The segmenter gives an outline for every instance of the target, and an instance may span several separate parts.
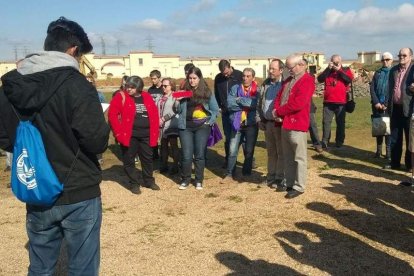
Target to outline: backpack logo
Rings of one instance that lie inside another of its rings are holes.
[[[32,205],[51,206],[57,199],[63,190],[63,185],[59,180],[48,159],[41,135],[38,129],[29,121],[20,121],[16,131],[16,136],[13,153],[13,162],[11,178],[11,187],[13,192],[19,200]]]
[[[17,177],[21,183],[22,183],[27,186],[27,189],[34,189],[37,187],[35,167],[31,164],[28,154],[27,149],[23,148],[22,152],[17,158],[16,165],[16,169]]]

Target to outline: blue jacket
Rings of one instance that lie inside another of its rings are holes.
[[[247,115],[247,120],[246,125],[254,125],[257,123],[256,118],[256,109],[258,100],[257,98],[260,93],[259,88],[260,87],[257,87],[258,91],[257,91],[255,96],[253,97],[248,97],[244,98],[242,97],[237,99],[237,90],[240,85],[234,85],[231,89],[227,99],[227,108],[229,112],[229,116],[231,121],[234,121],[235,115],[238,112],[243,110],[243,108],[248,107],[249,111]]]
[[[219,108],[215,97],[213,93],[208,102],[203,104],[204,109],[209,113],[208,123],[209,125],[213,125],[216,121],[219,112]],[[178,128],[181,129],[186,129],[186,122],[187,104],[187,100],[185,99],[180,100],[182,101],[176,101],[175,107],[177,115],[178,114],[179,114],[178,121]]]

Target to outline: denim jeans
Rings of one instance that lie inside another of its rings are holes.
[[[191,179],[192,163],[194,156],[195,178],[196,183],[202,183],[204,178],[205,158],[205,151],[209,135],[211,131],[211,127],[207,124],[200,125],[202,126],[192,128],[180,129],[179,132],[181,147],[182,154],[181,155],[181,167],[182,171],[181,174],[182,182],[189,183]]]
[[[102,219],[102,208],[101,197],[96,198],[72,204],[49,207],[42,207],[30,205],[26,206],[27,212],[26,225],[29,242],[29,256],[30,262],[28,275],[54,275],[56,266],[60,251],[62,240],[65,239],[67,247],[68,263],[68,275],[99,275],[100,253],[100,231]]]
[[[335,139],[336,145],[340,146],[344,143],[345,137],[345,123],[346,113],[344,104],[340,104],[324,103],[323,106],[323,135],[322,140],[327,146],[331,135],[331,124],[334,116],[335,116],[336,126],[336,135]]]
[[[227,113],[222,113],[222,123],[223,131],[225,138],[224,145],[225,153],[225,157],[226,163],[228,160],[230,143],[232,128],[232,123],[229,117],[229,114]]]
[[[238,131],[232,130],[229,151],[229,155],[227,167],[227,176],[234,176],[238,153],[241,141],[245,141],[244,155],[245,159],[243,164],[242,173],[244,175],[250,175],[252,171],[252,167],[253,161],[254,151],[258,135],[258,128],[257,124],[254,125],[241,127]]]

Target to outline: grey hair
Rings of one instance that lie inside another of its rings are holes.
[[[331,61],[336,57],[338,57],[341,62],[342,60],[342,59],[340,55],[336,54],[334,54],[333,56],[332,54]]]
[[[286,59],[286,64],[288,60],[294,63],[295,65],[300,63],[301,61],[302,63],[302,56],[297,54],[291,54],[293,55],[289,55]]]
[[[255,77],[255,73],[254,69],[248,67],[244,69],[243,72],[247,72],[245,71],[250,72],[251,72],[252,76]]]

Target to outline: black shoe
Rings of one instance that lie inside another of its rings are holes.
[[[414,184],[412,182],[408,181],[403,181],[399,183],[400,186],[409,187],[414,187]]]
[[[326,143],[322,141],[321,144],[323,150],[328,150],[328,143]]]
[[[303,194],[303,192],[300,192],[296,190],[293,189],[287,193],[285,197],[285,198],[292,199],[299,196]]]
[[[143,185],[143,186],[152,190],[160,190],[160,188],[157,184],[153,183],[149,185]]]
[[[140,186],[138,185],[133,185],[130,190],[131,192],[131,193],[139,195],[140,194],[141,194]]]
[[[343,143],[337,143],[335,144],[336,148],[341,148],[343,145]]]
[[[177,175],[175,174],[179,173],[179,171],[178,167],[172,167],[169,172],[170,175]]]
[[[161,174],[169,172],[168,171],[168,167],[163,167],[162,169],[161,167],[159,171]]]
[[[287,191],[288,188],[286,186],[282,186],[278,185],[275,190],[277,192],[283,192]]]
[[[397,165],[387,164],[382,168],[386,169],[399,170],[401,167],[401,165]]]

